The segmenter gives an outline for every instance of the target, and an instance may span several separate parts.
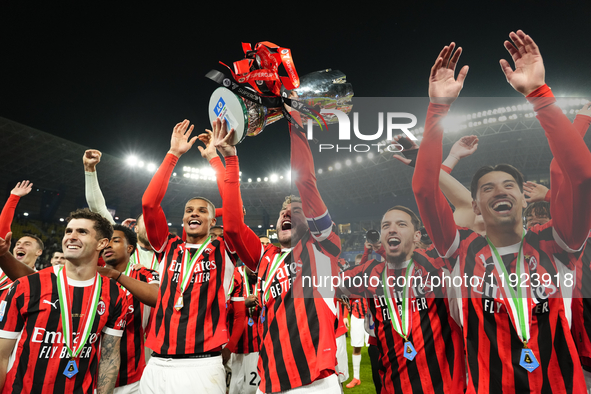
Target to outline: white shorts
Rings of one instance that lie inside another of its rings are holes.
[[[342,388],[340,383],[336,374],[327,377],[313,382],[308,385],[303,386],[289,390],[281,392],[283,394],[342,394]],[[256,394],[264,394],[258,388]]]
[[[587,371],[588,370],[583,369],[583,372],[586,383],[587,389],[587,393],[591,393],[591,372]]]
[[[113,394],[138,394],[140,391],[140,381],[139,381],[123,386],[114,388]]]
[[[366,332],[364,323],[365,319],[359,319],[351,315],[350,319],[350,323],[351,347],[359,347],[368,346],[368,342],[369,334]]]
[[[231,368],[232,372],[229,393],[232,394],[255,394],[260,382],[260,378],[257,371],[257,366],[259,355],[258,351],[247,354],[232,354],[231,363]]]
[[[226,390],[226,376],[221,356],[195,359],[190,358],[184,359],[168,359],[157,357],[151,357],[143,373],[140,383],[140,394],[167,394],[192,393],[199,394],[204,393],[221,394],[225,394]]]
[[[348,380],[349,376],[348,358],[347,349],[346,336],[344,334],[336,338],[337,350],[336,354],[337,362],[337,373],[340,384]]]

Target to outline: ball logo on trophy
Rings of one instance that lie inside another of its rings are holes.
[[[229,69],[231,77],[217,70],[211,71],[205,76],[223,86],[216,89],[210,97],[209,108],[209,115],[211,123],[217,118],[225,119],[229,129],[234,128],[235,132],[232,144],[237,145],[248,136],[255,136],[261,133],[265,127],[284,117],[297,127],[301,127],[292,118],[285,106],[296,107],[300,113],[303,123],[312,118],[312,124],[322,127],[337,122],[337,118],[328,114],[320,115],[321,109],[337,109],[348,114],[352,108],[353,90],[351,84],[346,82],[346,75],[338,70],[328,69],[311,73],[299,78],[289,49],[280,47],[270,42],[258,42],[254,48],[248,43],[241,44],[246,58],[233,63],[233,69],[221,62],[220,63]],[[288,76],[279,76],[278,69],[282,65]],[[297,100],[292,98],[297,94]]]

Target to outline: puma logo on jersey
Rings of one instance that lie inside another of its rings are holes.
[[[43,303],[46,304],[52,305],[56,310],[58,309],[57,304],[59,301],[59,297],[57,300],[53,302],[53,303],[47,300],[43,300]]]
[[[480,254],[479,257],[481,259],[482,263],[485,268],[489,265],[494,264],[494,262],[488,263],[487,264],[486,259],[483,254]]]

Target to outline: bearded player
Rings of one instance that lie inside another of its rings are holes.
[[[322,294],[315,288],[304,287],[301,278],[305,276],[330,276],[338,274],[337,259],[340,252],[340,239],[333,230],[333,223],[316,187],[316,181],[311,151],[303,133],[290,128],[292,169],[298,174],[294,179],[302,200],[293,196],[287,197],[280,212],[276,227],[280,247],[270,245],[263,247],[257,235],[246,226],[243,219],[239,185],[239,166],[235,148],[227,143],[234,131],[225,136],[225,124],[216,119],[214,126],[214,138],[216,146],[226,160],[226,182],[223,199],[225,224],[224,231],[242,261],[249,265],[258,266],[259,300],[262,308],[259,329],[261,337],[258,368],[261,379],[258,392],[274,393],[297,389],[297,392],[339,393],[341,389],[335,372],[336,358],[335,324],[336,308],[334,294]]]

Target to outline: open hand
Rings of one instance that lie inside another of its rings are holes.
[[[468,72],[469,67],[467,65],[462,68],[459,73],[457,79],[455,79],[455,72],[456,66],[462,52],[462,47],[458,47],[454,54],[455,43],[453,42],[443,48],[431,70],[429,81],[429,96],[432,103],[444,104],[451,105],[458,96],[463,87],[463,84]]]
[[[526,96],[538,88],[545,84],[545,69],[542,57],[538,47],[530,36],[525,34],[521,29],[516,32],[512,32],[508,35],[513,42],[505,41],[504,46],[510,54],[514,63],[515,69],[513,71],[507,60],[501,59],[500,64],[508,82],[515,90]]]
[[[171,138],[171,143],[169,153],[173,154],[179,158],[191,148],[198,138],[197,136],[189,139],[194,127],[189,121],[185,119],[184,121],[179,123],[175,125]]]
[[[32,189],[33,183],[32,183],[27,180],[25,180],[21,182],[18,182],[16,186],[11,190],[11,194],[18,195],[16,196],[22,197],[30,193]]]

